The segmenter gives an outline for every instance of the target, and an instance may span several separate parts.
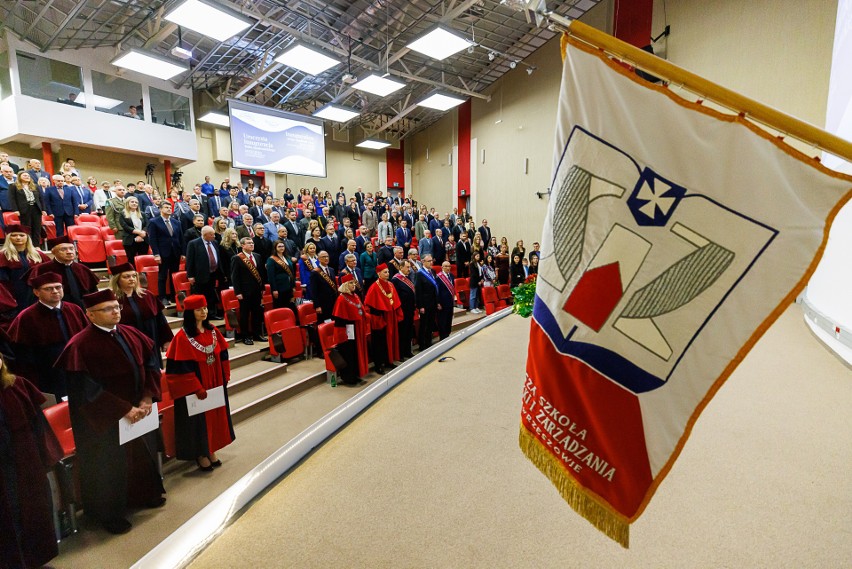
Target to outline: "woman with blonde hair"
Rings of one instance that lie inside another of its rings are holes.
[[[136,256],[147,254],[149,246],[147,231],[148,221],[147,217],[143,214],[139,207],[139,203],[137,198],[133,196],[129,196],[125,200],[123,213],[117,217],[124,233],[124,237],[122,242],[129,264],[134,264]]]
[[[46,401],[40,391],[23,377],[15,376],[8,371],[4,357],[0,354],[0,419],[0,468],[3,482],[0,486],[0,510],[4,515],[3,532],[0,532],[0,551],[3,567],[40,567],[59,554],[53,524],[53,504],[47,474],[63,455],[62,449],[52,430],[47,424],[40,406]]]
[[[31,288],[27,285],[25,275],[32,266],[51,260],[45,253],[37,249],[30,238],[28,229],[18,224],[8,224],[6,228],[6,240],[0,252],[0,284],[14,297],[17,304],[16,314],[36,301]]]
[[[226,276],[230,274],[230,268],[232,259],[239,254],[240,250],[239,245],[239,237],[236,230],[233,228],[226,228],[221,235],[220,247],[224,256],[223,263],[224,272]]]
[[[109,285],[119,302],[121,313],[121,323],[136,328],[153,341],[156,348],[152,355],[152,363],[158,368],[162,367],[159,351],[167,349],[169,342],[173,339],[173,334],[163,312],[163,308],[155,295],[151,294],[140,285],[137,272],[130,263],[124,263],[109,268],[110,276]]]
[[[298,264],[299,266],[299,279],[301,283],[306,284],[310,282],[310,275],[319,265],[319,261],[317,255],[317,248],[315,243],[309,241],[303,248],[302,254]],[[305,298],[310,299],[309,287],[304,290]]]
[[[484,245],[482,241],[480,234],[476,232],[473,237],[471,249],[471,259],[474,253],[479,252],[481,258],[484,258],[486,252],[484,249]]]

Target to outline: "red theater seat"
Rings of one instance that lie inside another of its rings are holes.
[[[75,242],[78,252],[79,260],[84,263],[106,263],[106,253],[103,239],[101,236],[99,227],[88,225],[74,225],[67,228],[68,232],[69,238]]]
[[[92,224],[101,227],[101,220],[100,216],[93,214],[81,214],[76,217],[76,224]]]
[[[153,255],[140,255],[135,257],[135,263],[137,272],[140,278],[140,282],[148,291],[159,297],[158,286],[158,279],[159,267]]]
[[[126,253],[123,247],[123,243],[118,240],[107,240],[105,243],[105,247],[107,258],[107,265],[110,266],[126,263],[128,260]]]
[[[266,311],[264,315],[264,322],[269,340],[269,349],[272,356],[280,356],[285,359],[289,359],[304,355],[305,346],[303,333],[297,324],[292,310],[288,308],[279,308]],[[284,353],[278,352],[275,347],[273,337],[276,334],[281,334],[281,339],[284,345]]]

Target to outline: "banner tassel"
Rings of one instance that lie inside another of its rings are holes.
[[[542,445],[540,441],[521,426],[519,437],[519,444],[522,451],[533,464],[550,480],[570,507],[608,537],[621,545],[625,548],[629,548],[629,524],[621,517],[607,509],[589,495],[566,471],[563,465]]]

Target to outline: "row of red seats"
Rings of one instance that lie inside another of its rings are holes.
[[[54,219],[52,215],[42,214],[42,225],[45,231],[47,238],[51,239],[56,237],[56,229]],[[3,219],[4,225],[15,224],[20,224],[20,219],[19,215],[13,212],[3,212]],[[0,239],[4,239],[5,235],[2,228],[0,228]]]

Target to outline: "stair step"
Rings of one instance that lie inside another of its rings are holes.
[[[288,373],[273,372],[272,376],[261,382],[254,381],[254,385],[242,390],[233,390],[234,381],[229,386],[229,396],[232,419],[235,424],[245,420],[307,390],[325,383],[326,377],[324,360],[319,358],[300,362],[294,368],[294,372]]]
[[[245,365],[238,368],[232,375],[231,380],[228,385],[228,391],[229,395],[235,395],[248,390],[276,377],[286,374],[288,366],[285,362],[280,364],[260,360]]]

